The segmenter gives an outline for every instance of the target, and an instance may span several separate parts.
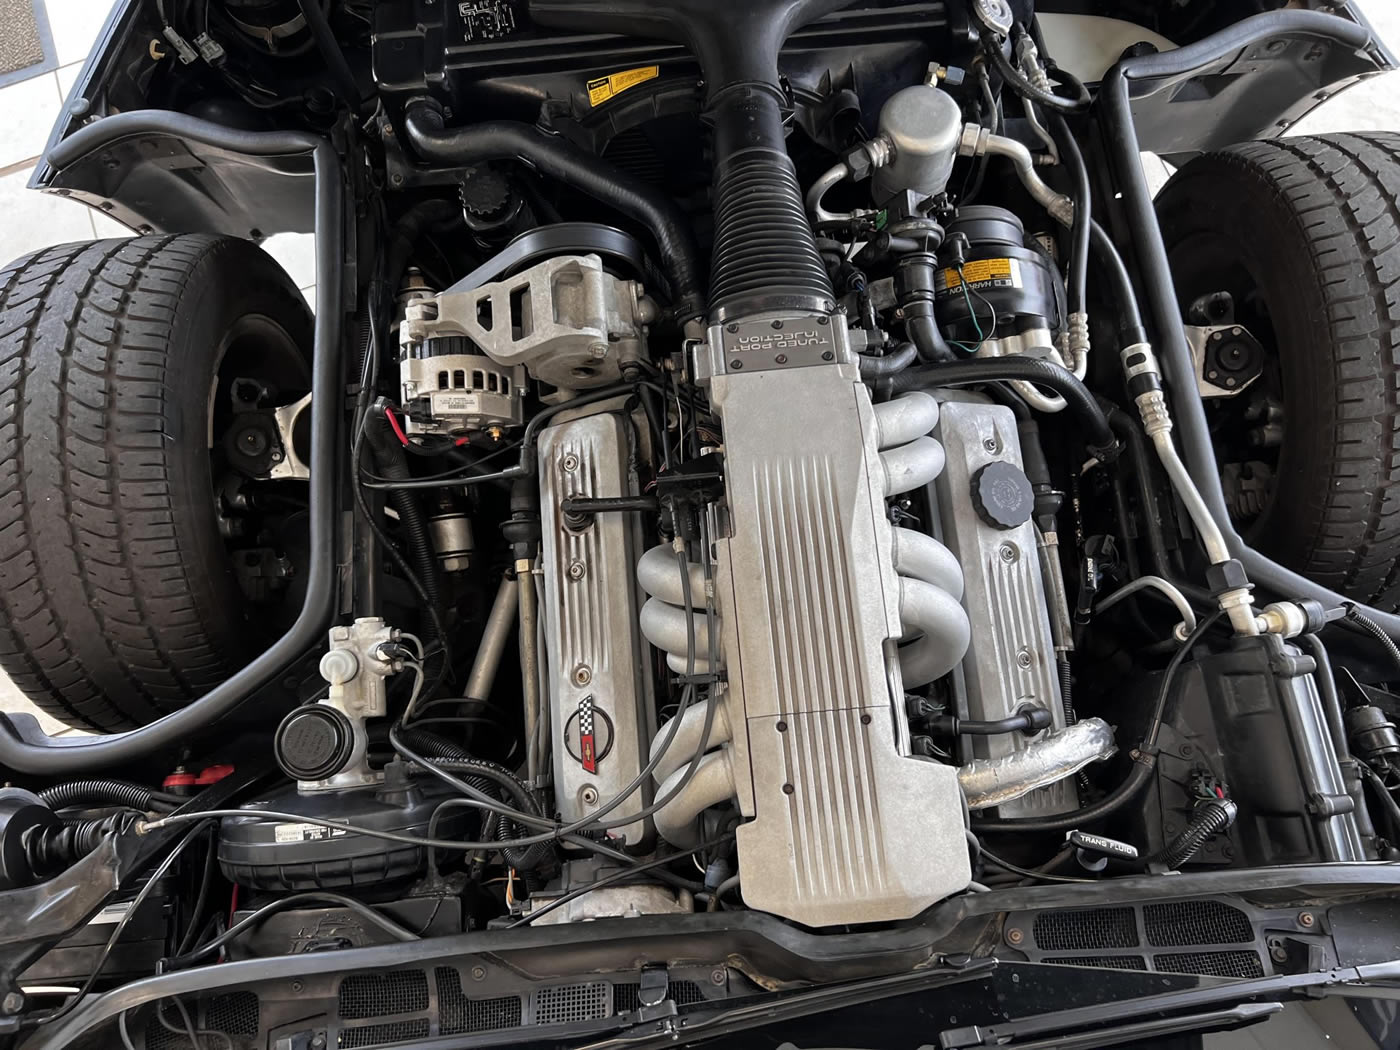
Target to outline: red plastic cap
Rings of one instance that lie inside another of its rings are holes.
[[[197,785],[197,779],[195,775],[191,773],[177,773],[166,776],[163,782],[163,788],[168,789],[190,787]]]
[[[194,783],[201,786],[213,784],[221,780],[235,772],[235,766],[227,764],[207,766],[198,776]]]

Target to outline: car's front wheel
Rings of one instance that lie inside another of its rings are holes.
[[[0,271],[0,666],[39,707],[72,726],[109,731],[146,723],[204,693],[243,665],[276,627],[294,584],[298,530],[304,530],[305,484],[269,479],[271,461],[284,459],[268,409],[289,403],[309,389],[310,314],[298,291],[272,258],[251,242],[211,235],[170,235],[65,245],[32,253]]]

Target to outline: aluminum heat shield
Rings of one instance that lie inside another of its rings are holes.
[[[944,470],[935,483],[944,541],[961,562],[964,579],[963,603],[973,624],[971,644],[962,664],[961,716],[975,720],[998,721],[1034,706],[1049,709],[1053,731],[1064,727],[1047,602],[1040,567],[1035,525],[1028,521],[1010,530],[995,527],[980,519],[972,499],[973,476],[991,462],[1005,462],[1023,466],[1015,417],[1010,409],[993,404],[950,401],[943,403],[937,433],[947,456]],[[1001,817],[1043,816],[1071,811],[1079,804],[1073,778],[1066,778],[999,806]],[[968,737],[973,760],[1012,755],[1051,730],[1032,738],[1019,733]]]
[[[547,427],[541,434],[539,452],[545,616],[549,682],[548,696],[556,806],[565,822],[584,817],[624,789],[640,773],[655,726],[651,679],[638,624],[639,606],[635,569],[641,550],[636,514],[597,514],[586,528],[573,531],[565,523],[560,501],[568,496],[613,497],[636,493],[629,475],[629,447],[625,419],[615,412],[606,412]],[[632,847],[646,843],[652,836],[650,819],[615,830]],[[625,818],[650,802],[649,783],[609,815]]]
[[[835,348],[833,361],[773,367],[774,355],[754,351],[741,371],[729,365],[744,349],[710,357],[714,374],[710,396],[723,421],[728,518],[716,547],[719,609],[729,670],[729,711],[735,726],[733,760],[741,808],[753,819],[737,828],[745,904],[812,926],[904,919],[967,885],[970,875],[956,769],[909,755],[897,661],[888,658],[899,636],[898,596],[870,401],[843,346]],[[785,330],[802,347],[796,322]]]

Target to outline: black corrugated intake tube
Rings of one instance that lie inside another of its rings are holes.
[[[710,305],[711,322],[784,308],[831,310],[834,292],[806,215],[803,195],[784,139],[780,89],[774,84],[748,82],[721,89],[709,106],[715,137],[714,211],[715,229]]]
[[[661,261],[671,282],[677,314],[684,319],[700,315],[704,290],[704,267],[688,219],[676,203],[662,191],[642,182],[599,157],[526,123],[495,121],[448,129],[436,104],[428,100],[414,100],[406,109],[404,123],[412,150],[429,163],[460,168],[492,160],[528,160],[538,171],[598,200],[649,229],[655,238]]]

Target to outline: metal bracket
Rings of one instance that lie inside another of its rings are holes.
[[[273,464],[268,474],[271,479],[304,480],[310,478],[310,465],[300,456],[295,439],[295,431],[304,414],[309,412],[312,396],[310,392],[293,404],[273,409],[273,415],[284,456]],[[309,414],[307,420],[307,432],[309,436]]]
[[[1225,398],[1237,396],[1255,382],[1262,373],[1264,360],[1263,346],[1243,325],[1224,325],[1184,325],[1194,364],[1198,390],[1201,398]]]

